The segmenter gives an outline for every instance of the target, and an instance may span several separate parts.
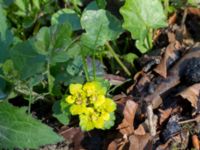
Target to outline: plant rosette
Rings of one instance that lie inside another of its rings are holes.
[[[70,104],[69,110],[72,115],[78,115],[80,120],[79,124],[82,130],[87,131],[89,131],[95,128],[100,129],[110,129],[114,124],[115,117],[114,112],[116,109],[116,103],[111,99],[105,96],[107,91],[107,90],[100,82],[96,81],[91,81],[93,82],[86,82],[84,85],[80,84],[70,84],[69,89],[70,94],[66,97],[65,101],[69,106]]]

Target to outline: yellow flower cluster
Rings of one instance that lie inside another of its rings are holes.
[[[83,85],[79,84],[70,84],[69,89],[70,94],[66,98],[66,102],[71,105],[70,106],[70,111],[72,115],[79,115],[80,122],[80,126],[82,130],[87,131],[91,130],[95,128],[100,129],[108,129],[114,125],[115,115],[114,117],[114,112],[116,108],[116,105],[112,99],[106,97],[106,88],[102,86],[100,82],[94,81],[91,82],[88,82]]]

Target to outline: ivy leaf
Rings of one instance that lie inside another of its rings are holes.
[[[98,47],[98,46],[102,46],[108,41],[117,39],[122,32],[121,22],[114,16],[106,10],[101,9],[99,10],[88,10],[84,12],[81,18],[81,23],[82,27],[86,30],[86,33],[83,34],[81,38],[82,44],[87,47],[91,49],[94,49]]]
[[[150,34],[151,30],[159,28],[164,27],[167,25],[166,21],[166,17],[163,9],[160,0],[126,0],[125,5],[120,9],[120,13],[121,13],[124,19],[123,28],[124,28],[131,32],[132,38],[138,40],[137,45],[138,48],[139,46],[142,53],[143,53],[147,51],[149,49],[146,49],[142,48],[142,45],[146,45],[146,41],[147,41],[149,37],[152,38]],[[151,42],[152,44],[152,41],[148,41]]]
[[[10,51],[11,58],[13,62],[15,68],[19,73],[21,79],[26,79],[30,77],[36,75],[34,74],[40,73],[44,71],[45,62],[45,58],[44,56],[39,54],[35,49],[33,45],[31,40],[27,40],[27,41],[22,42],[15,45]]]
[[[65,8],[66,9],[62,9],[53,14],[52,18],[51,19],[51,23],[52,25],[57,24],[62,24],[68,22],[66,23],[70,23],[74,31],[75,30],[79,30],[81,29],[80,20],[80,19],[76,12],[73,10]]]
[[[0,130],[0,148],[3,149],[12,149],[16,148],[23,149],[27,148],[36,149],[40,146],[48,144],[53,144],[59,142],[63,140],[63,138],[53,132],[51,128],[43,124],[39,121],[26,114],[24,108],[18,108],[13,106],[7,102],[3,102],[1,103],[0,104],[0,123],[1,121]]]

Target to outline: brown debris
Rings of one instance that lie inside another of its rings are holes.
[[[172,108],[167,108],[169,109],[163,110],[159,109],[159,111],[161,114],[159,119],[159,123],[160,125],[166,120],[169,118],[172,112]]]
[[[200,148],[198,136],[194,134],[193,136],[192,134],[192,141],[193,147],[196,149],[194,150],[199,150]]]
[[[144,150],[146,147],[148,150],[147,146],[150,141],[151,141],[152,137],[151,138],[150,134],[147,134],[143,135],[132,135],[129,137],[130,145],[129,150]]]
[[[181,73],[184,73],[184,68],[187,63],[187,60],[197,57],[200,57],[200,48],[196,48],[192,49],[181,58],[173,67],[168,73],[168,76],[165,80],[164,79],[162,83],[157,86],[153,94],[151,94],[144,98],[146,102],[151,103],[154,109],[158,107],[162,102],[162,100],[161,95],[167,91],[180,83]]]
[[[132,134],[134,132],[134,128],[133,125],[136,111],[138,107],[138,104],[136,103],[132,100],[128,100],[126,103],[123,113],[124,115],[124,120],[123,118],[121,125],[120,123],[117,129],[119,129],[120,133],[122,133],[122,134],[127,136],[128,135]]]
[[[179,95],[183,97],[183,98],[188,100],[195,109],[197,109],[198,99],[200,91],[200,83],[196,83],[198,84],[195,84],[189,87],[183,91],[178,94]]]
[[[180,43],[176,40],[175,35],[175,34],[169,32],[168,35],[169,40],[170,44],[167,46],[163,59],[161,61],[154,70],[156,72],[160,75],[165,78],[167,77],[167,63],[169,59],[169,58],[174,59],[176,58],[176,56],[175,52],[179,50],[181,47]]]

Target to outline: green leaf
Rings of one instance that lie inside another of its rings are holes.
[[[90,2],[85,8],[84,11],[93,10],[98,10],[99,9],[97,4],[96,1],[94,1]]]
[[[110,13],[108,11],[104,10],[100,9],[102,10],[89,10],[84,12],[81,18],[81,23],[82,27],[86,30],[86,33],[82,34],[81,39],[83,45],[93,50],[97,48],[98,46],[102,46],[108,41],[117,39],[122,32],[121,22],[114,16]]]
[[[59,122],[65,125],[67,125],[69,123],[70,119],[69,105],[67,105],[67,103],[63,100],[59,101],[56,101],[53,106],[52,111],[53,109],[53,116],[59,120]]]
[[[74,58],[72,62],[71,60],[68,64],[67,68],[67,72],[72,76],[74,76],[78,74],[78,72],[79,74],[82,69],[82,58],[79,56],[78,55],[75,59]]]
[[[129,53],[125,55],[124,54],[123,58],[125,61],[133,65],[134,67],[134,60],[138,59],[138,56],[136,54],[132,53]]]
[[[188,4],[192,5],[192,6],[200,8],[200,0],[188,0]]]
[[[2,7],[2,5],[0,5],[0,19],[1,21],[0,32],[2,40],[5,40],[6,34],[6,32],[8,28],[6,16],[6,13]]]
[[[166,26],[167,25],[166,21],[166,17],[160,0],[126,0],[125,5],[120,9],[120,13],[121,13],[124,19],[123,28],[124,28],[131,32],[132,38],[140,41],[138,45],[143,45],[143,47],[147,49],[146,50],[144,49],[140,52],[146,52],[150,47],[151,49],[152,41],[148,41],[152,35],[149,34],[153,28],[154,29],[161,28]],[[146,45],[147,41],[149,42],[147,47]]]
[[[72,29],[70,25],[67,23],[63,23],[65,24],[57,24],[49,28],[45,27],[41,28],[40,30],[34,39],[34,44],[40,54],[46,55],[46,58],[50,64],[54,64],[58,62],[65,62],[69,60],[69,58],[66,53],[67,49],[71,43],[72,41],[71,37],[72,33]]]
[[[53,15],[51,19],[51,23],[52,25],[57,24],[61,24],[66,22],[71,24],[71,25],[74,31],[75,30],[79,30],[81,29],[80,20],[80,19],[76,12],[73,10],[65,8],[66,9],[62,9],[53,14]]]
[[[38,148],[43,145],[49,144],[53,144],[59,142],[63,140],[63,138],[54,133],[51,128],[43,124],[39,121],[26,114],[24,108],[18,108],[13,106],[7,102],[4,102],[0,103],[0,123],[1,121],[0,128],[0,148],[3,149],[12,149],[17,148],[22,149],[29,148],[34,149]]]
[[[96,0],[96,2],[99,7],[99,8],[104,9],[105,9],[107,2],[104,0]]]
[[[11,58],[14,64],[15,68],[18,72],[21,78],[22,79],[26,79],[38,73],[40,73],[44,71],[45,61],[45,57],[42,55],[38,54],[33,45],[31,40],[29,40],[19,43],[12,48],[10,52]]]
[[[0,79],[0,100],[2,100],[6,98],[7,96],[7,94],[5,90],[6,90],[6,81],[1,78]]]

